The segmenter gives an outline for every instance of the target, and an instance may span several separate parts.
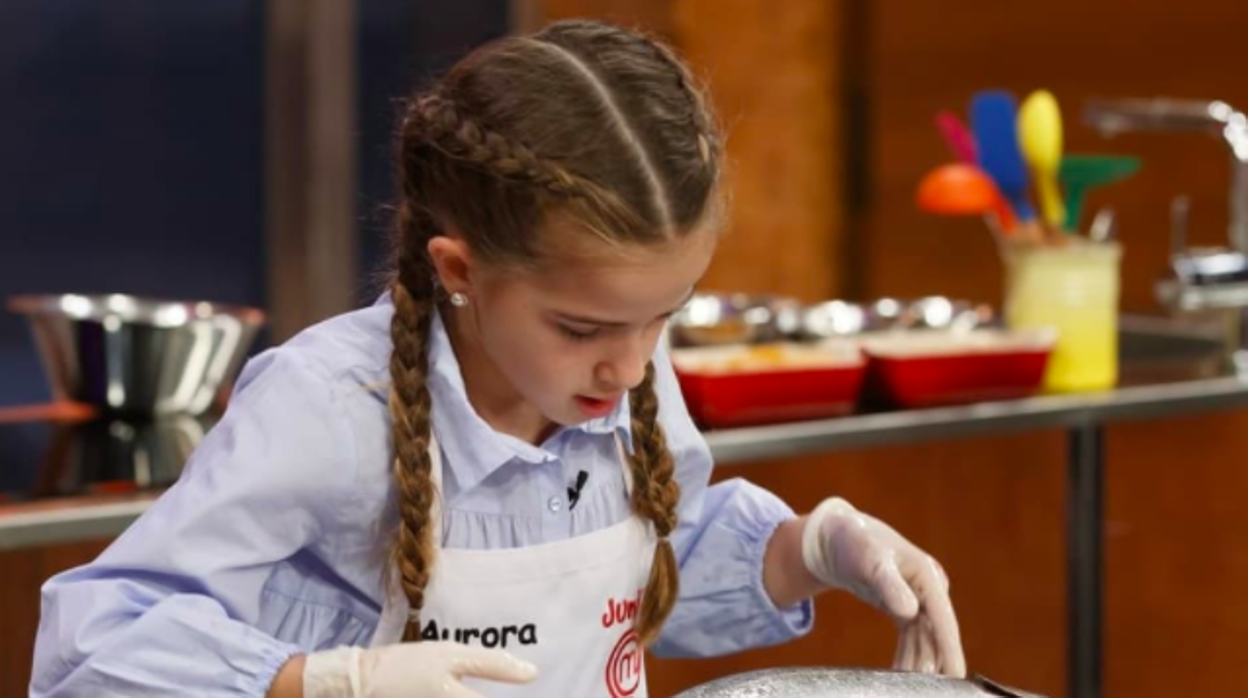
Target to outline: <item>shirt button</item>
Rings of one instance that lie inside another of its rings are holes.
[[[562,500],[558,496],[552,497],[548,500],[548,508],[550,512],[554,513],[558,513],[562,510],[563,504]]]

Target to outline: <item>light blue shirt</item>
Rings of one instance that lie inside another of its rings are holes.
[[[386,550],[396,517],[388,411],[391,304],[384,297],[377,305],[329,320],[248,362],[225,416],[198,447],[178,482],[96,560],[44,584],[31,696],[263,695],[280,667],[292,654],[368,642],[380,615]],[[621,522],[631,515],[614,436],[631,448],[627,404],[603,418],[559,430],[539,447],[495,431],[476,414],[467,399],[460,370],[442,323],[436,318],[430,340],[431,419],[444,459],[444,546],[456,548],[509,548],[561,540]],[[774,529],[794,513],[775,496],[740,479],[708,486],[712,465],[709,449],[688,416],[665,349],[654,355],[660,414],[681,486],[680,525],[672,538],[681,568],[680,598],[654,650],[666,656],[710,656],[782,642],[809,630],[814,616],[810,602],[777,610],[760,581],[764,549]],[[570,510],[566,488],[581,469],[589,473],[580,501]]]

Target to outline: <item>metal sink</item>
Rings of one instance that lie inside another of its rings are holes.
[[[1124,315],[1119,320],[1119,355],[1121,383],[1126,385],[1214,377],[1228,373],[1229,367],[1223,330],[1215,317],[1184,316],[1175,318],[1137,315]]]

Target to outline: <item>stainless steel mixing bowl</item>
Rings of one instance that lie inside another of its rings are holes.
[[[800,321],[801,304],[795,299],[786,296],[707,292],[694,295],[686,305],[671,318],[669,329],[672,344],[677,347],[759,343],[779,340],[795,332]]]
[[[175,302],[120,295],[91,296],[70,294],[62,295],[19,296],[11,299],[8,308],[27,317],[55,397],[95,405],[109,412],[147,416],[180,414],[199,415],[211,408],[221,390],[233,380],[265,319],[263,312],[252,308],[226,306],[203,302]]]
[[[993,325],[997,320],[991,306],[937,296],[908,300],[884,298],[864,304],[852,303],[836,300],[807,306],[803,309],[800,330],[801,338],[815,340],[856,335],[866,332],[895,330],[970,330]]]

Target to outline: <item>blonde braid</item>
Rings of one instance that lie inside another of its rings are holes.
[[[630,461],[634,483],[631,502],[633,510],[653,524],[658,541],[637,624],[638,635],[644,646],[655,640],[676,602],[679,591],[679,568],[669,537],[678,524],[677,506],[680,499],[680,487],[675,477],[674,461],[667,447],[664,431],[658,419],[658,400],[654,390],[654,365],[647,364],[645,379],[630,392],[631,426],[634,454]]]
[[[391,558],[412,611],[401,639],[406,642],[419,640],[419,614],[424,604],[424,590],[430,578],[435,555],[430,516],[436,495],[429,454],[431,430],[431,400],[427,385],[428,343],[435,302],[431,270],[416,242],[427,237],[418,232],[433,225],[423,214],[414,213],[406,200],[399,209],[400,230],[405,239],[400,251],[399,276],[391,286],[395,309],[391,324],[393,347],[390,363],[392,383],[389,405],[393,425],[395,456],[393,467],[400,519]]]

